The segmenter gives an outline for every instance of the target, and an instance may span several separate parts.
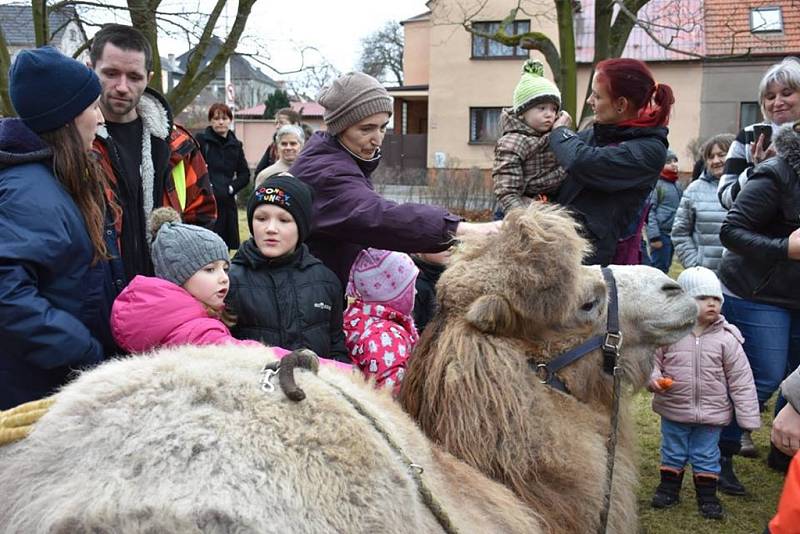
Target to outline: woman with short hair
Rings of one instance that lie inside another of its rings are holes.
[[[302,117],[298,112],[289,107],[278,110],[275,114],[274,123],[277,130],[286,125],[292,125],[301,126]],[[272,139],[258,163],[255,170],[256,175],[260,174],[262,170],[272,165],[278,160],[276,139],[274,133]]]
[[[244,153],[242,144],[230,128],[233,117],[232,109],[223,103],[215,103],[209,109],[208,114],[209,126],[196,137],[206,162],[217,206],[217,218],[213,229],[225,242],[229,249],[238,249],[240,243],[236,199],[236,194],[249,183],[250,171]]]
[[[305,142],[305,137],[303,129],[296,125],[288,124],[279,128],[275,135],[275,143],[277,147],[277,152],[278,160],[273,164],[261,171],[257,176],[254,184],[256,189],[267,178],[274,175],[287,172],[296,159]]]
[[[749,175],[746,186],[739,191],[721,227],[720,240],[727,250],[719,269],[725,300],[722,311],[728,320],[739,328],[744,338],[744,348],[753,372],[759,403],[762,409],[789,372],[800,365],[800,120],[780,126],[773,137],[776,155],[756,166]],[[737,426],[724,429],[719,445],[723,452],[735,453],[739,448],[741,434]],[[744,488],[733,474],[732,463],[730,470],[721,477],[721,489],[729,493],[744,494]],[[777,449],[773,449],[767,464],[784,471],[788,461]],[[776,405],[776,409],[783,407],[782,398]]]
[[[776,155],[774,148],[770,146],[771,138],[767,138],[765,133],[770,131],[773,136],[781,125],[800,120],[800,58],[790,56],[785,58],[779,63],[772,65],[761,80],[759,86],[759,102],[765,122],[748,125],[738,133],[728,152],[724,172],[719,181],[718,193],[721,203],[726,209],[730,209],[738,193],[753,172],[755,165]]]

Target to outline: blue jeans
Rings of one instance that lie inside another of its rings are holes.
[[[800,311],[794,311],[772,305],[761,303],[726,295],[722,308],[722,313],[728,321],[738,327],[745,339],[743,346],[753,373],[759,404],[762,409],[787,375],[796,369],[800,363]],[[734,420],[722,433],[721,441],[738,441],[742,433]],[[779,399],[776,410],[784,405],[785,401]]]
[[[650,265],[661,270],[666,274],[669,270],[672,262],[674,250],[672,243],[671,236],[667,234],[663,234],[658,237],[662,243],[662,247],[658,249],[653,249],[651,246],[650,257]]]
[[[707,425],[687,424],[675,422],[662,417],[661,422],[662,441],[661,446],[661,465],[681,471],[688,464],[692,465],[693,474],[713,474],[718,475],[720,471],[720,453],[718,445],[721,427]]]

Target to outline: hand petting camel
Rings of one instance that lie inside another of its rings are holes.
[[[553,373],[563,389],[544,384],[536,372],[569,350],[608,332],[611,288],[600,269],[580,265],[587,246],[567,212],[556,207],[537,205],[510,213],[497,235],[468,237],[439,282],[439,311],[426,330],[410,362],[398,405],[386,391],[376,391],[358,376],[321,365],[317,373],[294,370],[296,385],[306,394],[303,402],[291,402],[281,390],[262,391],[260,373],[270,355],[248,347],[180,347],[108,363],[83,374],[57,394],[55,403],[24,440],[0,448],[0,479],[15,482],[0,485],[0,531],[20,532],[113,530],[117,531],[270,532],[511,532],[515,533],[596,532],[600,526],[605,496],[607,439],[610,434],[614,378],[605,372],[602,346]],[[654,347],[675,342],[689,332],[696,316],[695,302],[659,270],[646,267],[611,267],[618,298],[617,318],[623,338],[617,376],[637,388],[650,376]],[[623,397],[607,531],[633,534],[637,529],[632,427]]]

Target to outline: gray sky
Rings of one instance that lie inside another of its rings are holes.
[[[424,0],[258,0],[249,18],[245,34],[240,41],[239,50],[253,54],[265,47],[270,56],[268,63],[285,72],[298,68],[300,64],[299,49],[304,46],[315,46],[326,59],[342,72],[355,69],[360,48],[360,40],[390,20],[400,21],[427,11]],[[180,54],[186,50],[186,44],[162,41],[160,45],[162,55],[173,53]],[[307,63],[317,63],[322,60],[318,54],[310,50],[305,57]],[[267,74],[276,79],[282,79],[286,77],[261,67]],[[229,14],[232,20],[235,13],[231,10]]]

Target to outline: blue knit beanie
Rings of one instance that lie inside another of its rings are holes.
[[[15,110],[24,123],[37,134],[61,128],[79,115],[97,99],[101,92],[101,86],[97,75],[88,67],[78,61],[64,55],[50,45],[34,49],[25,49],[19,52],[9,71],[9,94]]]

